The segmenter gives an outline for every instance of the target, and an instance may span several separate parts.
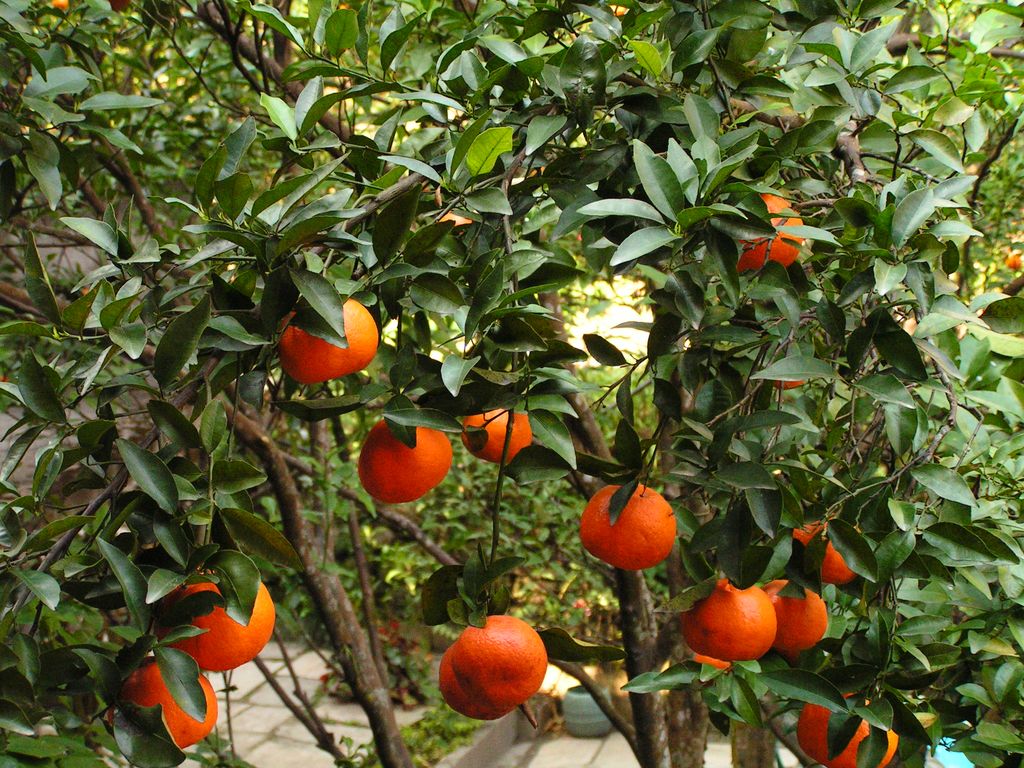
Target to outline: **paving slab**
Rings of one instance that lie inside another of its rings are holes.
[[[601,748],[593,759],[591,765],[603,768],[639,768],[639,763],[625,738],[618,731],[614,731],[602,740]]]
[[[291,665],[297,677],[319,681],[322,675],[329,671],[329,667],[322,657],[314,651],[308,651],[295,658],[291,657]]]
[[[278,703],[278,706],[263,706],[255,705],[247,708],[236,716],[233,709],[232,714],[232,727],[236,738],[243,733],[252,733],[268,735],[277,728],[290,721],[294,721],[294,717],[290,711]]]
[[[245,702],[263,706],[283,706],[278,695],[268,683],[255,689],[248,695],[241,700]],[[317,703],[323,696],[323,690],[319,680],[299,678],[298,685],[311,702]],[[288,674],[284,673],[275,676],[282,688],[290,695],[294,696],[295,682]]]
[[[335,768],[334,760],[329,754],[319,749],[309,741],[297,741],[278,737],[274,737],[260,745],[249,753],[240,756],[257,768]]]
[[[582,739],[569,736],[561,736],[553,738],[545,739],[539,746],[533,758],[529,764],[530,768],[577,768],[591,764],[603,744],[603,739]],[[614,765],[607,768],[615,768]]]

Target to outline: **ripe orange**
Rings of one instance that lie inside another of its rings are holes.
[[[711,595],[699,601],[681,616],[683,637],[694,652],[724,661],[752,660],[761,657],[772,647],[777,629],[777,619],[771,600],[764,590],[755,586],[740,590],[723,578],[718,581]]]
[[[789,381],[780,381],[774,381],[774,386],[779,389],[784,390],[789,390],[803,386],[806,382],[805,380]]]
[[[844,559],[834,547],[832,543],[828,541],[821,567],[821,582],[839,585],[847,584],[857,576],[847,565]],[[800,529],[795,529],[792,536],[806,547],[811,539],[818,535],[823,529],[822,524],[809,524]]]
[[[508,410],[491,410],[483,414],[468,416],[462,423],[465,428],[478,427],[487,431],[485,436],[478,433],[472,434],[464,430],[462,434],[462,441],[471,454],[483,460],[494,463],[500,463],[504,447],[508,420]],[[507,462],[511,462],[518,453],[532,442],[532,432],[527,413],[514,413],[507,455]]]
[[[869,735],[869,725],[862,721],[848,745],[837,755],[829,760],[827,738],[828,726],[831,713],[828,709],[814,704],[805,704],[798,719],[797,734],[798,742],[807,755],[828,768],[857,768],[857,751],[860,743]],[[875,768],[883,768],[890,762],[896,751],[899,739],[897,734],[887,731],[888,747],[884,756]]]
[[[770,599],[775,611],[777,622],[777,633],[771,646],[793,660],[799,653],[812,647],[824,637],[828,624],[828,610],[820,596],[810,590],[806,590],[803,598],[780,596],[780,591],[790,583],[786,580],[776,580],[767,584],[764,588]]]
[[[628,14],[629,8],[624,6],[618,5],[609,5],[609,8],[616,17],[622,17]]]
[[[442,481],[450,468],[453,454],[450,442],[444,432],[424,427],[416,427],[416,447],[410,448],[393,435],[384,420],[372,428],[364,443],[359,457],[358,472],[361,483],[366,491],[377,500],[387,503],[400,503],[416,500],[424,495]]]
[[[703,664],[709,665],[722,670],[731,668],[731,662],[724,661],[701,654],[698,653],[693,655],[693,661]]]
[[[130,4],[130,0],[109,0],[109,4],[112,10],[116,12],[122,12],[128,8]]]
[[[66,12],[69,7],[69,0],[51,0],[51,6],[56,9]]]
[[[468,626],[443,656],[439,672],[440,690],[445,701],[453,709],[469,717],[487,720],[498,718],[518,707],[538,691],[544,679],[547,667],[547,654],[542,640],[536,631],[520,619],[504,615],[488,616],[484,629]]]
[[[801,237],[784,233],[770,238],[764,238],[754,241],[745,241],[741,243],[743,249],[737,266],[738,272],[762,268],[768,259],[787,267],[799,257],[799,245],[805,240]],[[762,194],[762,198],[770,214],[779,213],[789,208],[789,201],[776,195]],[[803,224],[802,219],[795,217],[777,217],[772,219],[772,224],[777,228],[781,226],[799,226]]]
[[[279,343],[280,365],[288,375],[302,384],[318,383],[338,378],[364,369],[374,359],[379,343],[379,333],[373,317],[363,305],[350,298],[343,304],[343,322],[348,346],[344,348],[338,347],[295,326],[286,326]]]
[[[611,497],[622,486],[612,485],[600,489],[586,505],[580,521],[580,538],[585,549],[599,559],[617,568],[628,570],[640,570],[658,565],[668,557],[675,542],[677,529],[675,515],[670,505],[659,493],[640,484],[612,526],[609,513]]]
[[[1022,263],[1022,259],[1020,254],[1014,253],[1006,257],[1004,262],[1006,267],[1015,271],[1020,270]]]
[[[207,631],[201,634],[176,641],[170,645],[191,655],[202,669],[213,671],[225,671],[233,669],[254,659],[266,645],[272,635],[276,614],[274,604],[265,586],[261,582],[252,614],[247,625],[238,624],[222,607],[216,607],[208,614],[193,618],[192,624]],[[219,588],[214,583],[205,582],[181,587],[167,596],[164,605],[168,608],[188,596],[199,592],[212,591],[220,594]]]
[[[198,679],[206,700],[206,718],[202,721],[198,721],[189,715],[175,702],[162,677],[156,660],[150,660],[129,675],[124,682],[119,695],[119,700],[145,707],[161,706],[162,718],[173,741],[179,748],[184,749],[204,739],[214,728],[218,715],[218,702],[212,686],[205,676],[200,674]]]

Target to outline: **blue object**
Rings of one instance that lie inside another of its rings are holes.
[[[950,751],[945,745],[941,744],[935,749],[934,758],[945,768],[974,768],[974,765],[964,753]]]

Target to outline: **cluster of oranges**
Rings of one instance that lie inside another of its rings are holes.
[[[222,607],[216,606],[209,613],[195,617],[190,623],[204,632],[172,641],[169,646],[189,654],[203,671],[229,671],[253,660],[263,649],[272,635],[276,614],[273,601],[264,584],[260,583],[251,616],[247,624],[243,625],[232,619]],[[218,718],[218,702],[209,680],[201,673],[198,679],[206,701],[205,717],[201,720],[195,718],[181,708],[172,695],[154,658],[150,658],[127,677],[120,690],[119,699],[142,707],[161,707],[163,719],[170,737],[179,748],[183,749],[199,742],[213,730]],[[164,615],[179,603],[205,592],[213,592],[220,597],[220,589],[210,581],[180,587],[165,598],[161,606]],[[170,633],[171,627],[159,626],[158,635],[162,637]]]

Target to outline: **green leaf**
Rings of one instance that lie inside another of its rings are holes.
[[[951,139],[939,131],[928,129],[917,129],[908,134],[911,141],[937,160],[958,173],[964,173],[965,171],[959,151]]]
[[[51,382],[48,373],[51,369],[40,365],[32,352],[28,350],[22,359],[17,382],[20,396],[25,405],[37,416],[47,421],[61,423],[66,420],[65,411],[58,394]]]
[[[449,622],[448,603],[459,598],[458,581],[464,571],[461,565],[445,565],[434,571],[424,584],[421,590],[420,598],[423,621],[428,626],[437,626]]]
[[[244,510],[233,508],[224,508],[219,510],[219,514],[234,540],[247,552],[281,566],[301,570],[302,561],[292,545],[278,529],[264,519]]]
[[[206,719],[207,707],[206,696],[199,682],[199,668],[195,660],[185,652],[171,647],[157,647],[154,652],[162,679],[176,704],[189,716],[201,722]]]
[[[47,573],[37,570],[25,570],[15,569],[11,571],[24,586],[51,610],[56,610],[60,602],[61,590],[59,582]]]
[[[329,418],[356,410],[364,406],[364,400],[358,395],[345,395],[340,397],[326,398],[283,400],[273,401],[276,407],[288,414],[305,421],[321,421]]]
[[[574,470],[577,466],[575,449],[571,435],[561,416],[545,410],[535,409],[529,412],[529,420],[534,436],[539,443],[555,452],[560,457]]]
[[[46,271],[43,265],[36,243],[34,233],[29,233],[28,243],[24,253],[24,270],[26,291],[34,304],[47,319],[56,324],[60,323],[62,318]]]
[[[333,12],[326,22],[324,41],[332,56],[338,57],[341,52],[355,46],[359,33],[358,16],[356,11],[346,8],[341,8]]]
[[[750,376],[751,379],[792,382],[793,381],[803,381],[814,378],[836,379],[837,375],[831,365],[825,361],[810,357],[799,355],[794,355],[777,361]]]
[[[90,97],[79,105],[79,109],[89,111],[102,111],[132,109],[145,109],[164,104],[163,100],[149,97],[145,97],[131,94],[123,94],[115,92],[103,92]]]
[[[655,207],[671,221],[675,220],[678,213],[688,206],[677,177],[668,162],[655,154],[642,142],[636,139],[633,143],[633,160],[644,191]]]
[[[179,315],[172,320],[157,345],[153,367],[153,375],[161,387],[165,387],[173,381],[188,362],[197,348],[199,340],[210,320],[211,304],[209,294],[206,294],[195,307],[183,314]]]
[[[629,40],[629,46],[633,51],[636,58],[637,62],[655,78],[659,77],[664,68],[664,64],[659,50],[652,43],[642,40]]]
[[[217,460],[213,465],[212,473],[212,480],[214,491],[231,494],[260,485],[266,481],[266,475],[256,467],[243,460],[237,459]]]
[[[63,217],[59,220],[73,230],[81,234],[110,255],[117,256],[118,252],[118,241],[116,233],[106,222],[89,218]]]
[[[1007,334],[1019,334],[1024,333],[1024,297],[1014,296],[993,302],[986,307],[983,314],[983,319],[994,332]]]
[[[884,91],[889,94],[901,92],[925,86],[935,81],[944,79],[942,73],[936,69],[926,66],[913,65],[901,69],[891,78],[886,83]]]
[[[177,748],[168,734],[159,707],[142,708],[127,702],[122,702],[114,709],[113,724],[114,738],[118,748],[131,764],[140,768],[172,768],[182,763],[186,758],[185,754]]]
[[[156,425],[165,436],[183,448],[201,448],[201,441],[197,429],[181,411],[170,403],[156,399],[151,399],[147,404],[147,408]]]
[[[30,131],[29,136],[29,149],[24,155],[26,165],[30,173],[35,179],[44,195],[51,210],[56,210],[62,197],[63,189],[61,174],[59,169],[60,153],[54,140],[47,134],[37,131]]]
[[[635,260],[676,240],[677,236],[669,229],[661,227],[650,227],[633,232],[621,242],[610,260],[610,266],[618,266]]]
[[[527,131],[525,149],[527,155],[532,155],[554,136],[563,130],[567,122],[567,118],[561,114],[552,116],[539,116],[532,119],[529,124]]]
[[[846,712],[846,703],[842,694],[833,684],[823,677],[811,671],[796,668],[762,671],[756,679],[781,698],[806,702],[825,707],[834,712]]]
[[[826,530],[829,538],[850,569],[859,575],[871,581],[877,580],[878,567],[873,550],[876,545],[867,541],[861,533],[848,523],[840,519],[833,519]]]
[[[507,126],[486,129],[475,138],[466,155],[466,166],[471,176],[488,173],[493,169],[499,158],[504,153],[511,152],[513,143],[513,128]]]
[[[145,602],[150,605],[155,604],[183,584],[186,578],[184,574],[178,573],[161,568],[157,568],[150,576],[147,583],[147,590]]]
[[[461,433],[463,430],[461,422],[452,416],[439,410],[427,408],[398,408],[394,410],[386,411],[384,415],[385,420],[391,423],[406,427],[425,427],[451,433]]]
[[[598,334],[584,334],[583,340],[587,350],[594,359],[602,365],[615,367],[627,364],[627,360],[620,350],[611,343]]]
[[[910,473],[916,481],[939,497],[972,507],[975,503],[975,498],[966,481],[955,471],[939,464],[932,463],[913,468]]]
[[[492,187],[465,196],[465,202],[468,208],[480,213],[492,213],[504,215],[511,215],[513,211],[505,194],[500,188]]]
[[[329,343],[342,348],[347,348],[348,344],[345,336],[344,315],[344,300],[329,280],[319,274],[305,270],[291,270],[292,282],[317,316],[325,322],[330,333],[323,337]]]
[[[281,99],[264,92],[260,97],[260,103],[267,112],[274,124],[278,126],[287,137],[293,141],[298,137],[294,110],[285,102]]]
[[[892,221],[892,242],[897,247],[902,247],[920,228],[934,212],[936,207],[934,191],[930,188],[923,188],[910,193],[897,205]]]
[[[482,358],[478,356],[465,359],[455,355],[447,355],[442,363],[440,374],[443,384],[453,397],[457,397],[466,378],[473,368]]]
[[[660,224],[664,224],[664,219],[656,208],[643,201],[630,199],[605,199],[586,204],[578,209],[578,213],[586,217],[595,218],[614,216],[622,216],[652,220]]]
[[[418,189],[414,189],[393,200],[379,212],[372,233],[373,251],[380,262],[387,262],[399,249],[414,220],[418,206],[420,193]]]
[[[97,545],[101,553],[108,563],[115,577],[121,586],[127,608],[133,620],[135,627],[145,632],[149,624],[151,613],[150,607],[146,602],[146,597],[148,590],[147,582],[141,571],[119,548],[103,539],[97,539]]]
[[[173,474],[160,457],[127,440],[117,439],[115,443],[129,473],[143,492],[156,501],[159,507],[170,514],[174,514],[177,509],[179,497]]]
[[[246,173],[236,173],[214,182],[214,193],[223,211],[229,219],[233,220],[237,218],[244,208],[253,190],[252,181]]]
[[[620,648],[582,642],[571,637],[563,628],[549,628],[538,631],[543,642],[549,659],[568,662],[591,663],[617,661],[625,658],[625,652]]]
[[[208,567],[215,572],[219,579],[218,587],[225,601],[225,611],[230,618],[244,626],[248,624],[252,614],[261,580],[260,572],[251,559],[239,552],[222,549],[207,562]]]
[[[409,289],[409,297],[415,305],[427,311],[441,315],[452,315],[459,311],[465,305],[466,301],[457,285],[446,276],[432,273],[428,273],[419,276],[414,280]]]

